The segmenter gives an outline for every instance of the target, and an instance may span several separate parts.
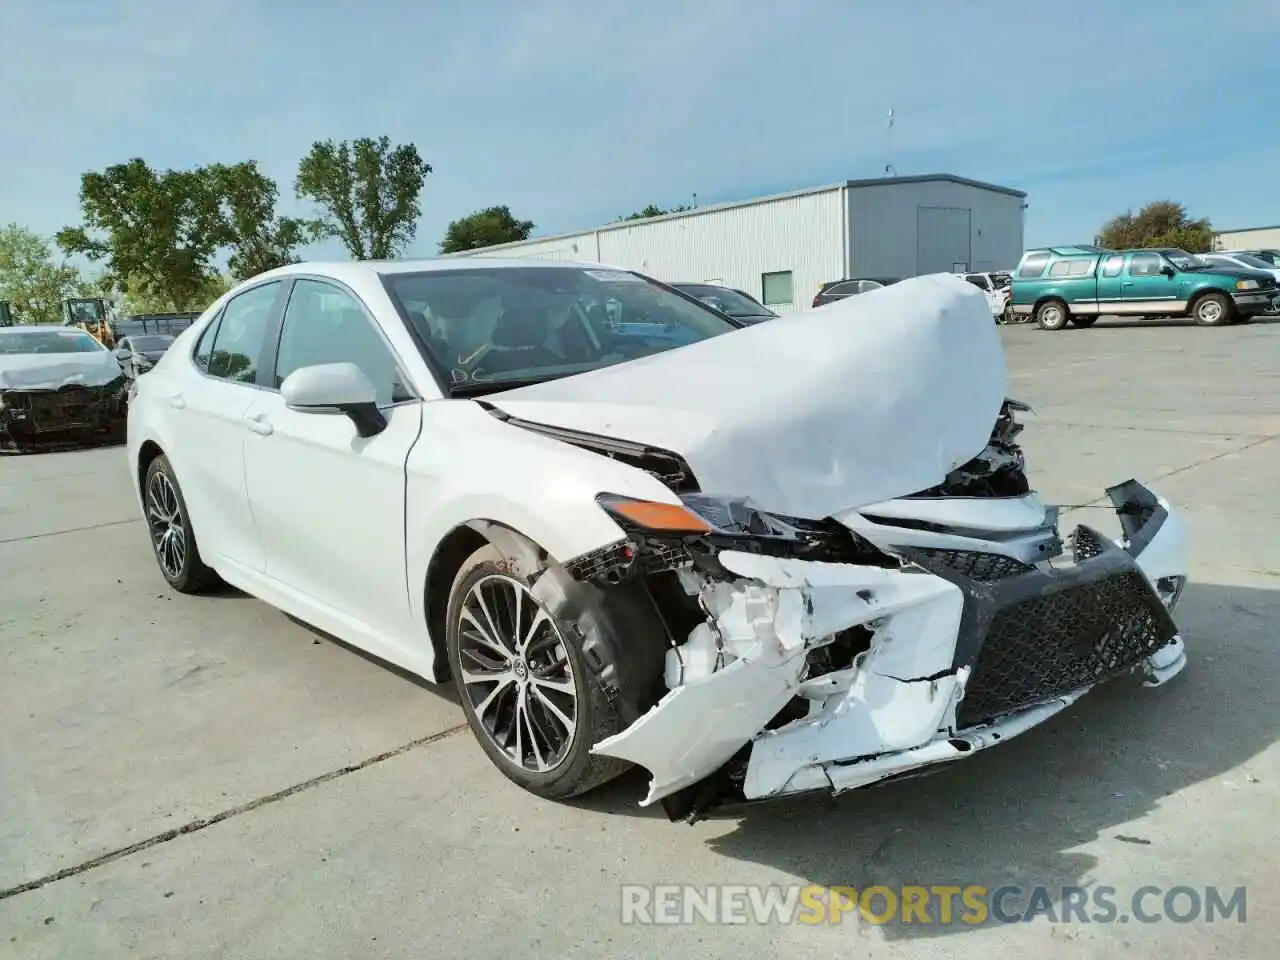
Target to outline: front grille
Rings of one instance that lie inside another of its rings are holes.
[[[94,405],[99,399],[98,393],[81,387],[51,392],[31,394],[30,406],[33,423],[37,430],[66,428],[90,425],[93,421]]]
[[[994,582],[1030,572],[1032,567],[1014,558],[999,554],[974,551],[949,550],[930,548],[923,548],[916,551],[918,555],[929,560],[931,565],[935,563],[963,576],[979,582]]]
[[[957,719],[962,728],[984,723],[1001,715],[1106,680],[1142,662],[1170,639],[1161,622],[1159,604],[1142,573],[1133,568],[1057,591],[1031,596],[999,610],[984,638]]]

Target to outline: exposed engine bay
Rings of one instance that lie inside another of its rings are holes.
[[[985,448],[933,488],[818,520],[779,515],[759,509],[749,500],[706,496],[687,461],[671,451],[527,421],[485,405],[499,419],[644,469],[674,491],[698,528],[670,529],[623,498],[601,495],[599,504],[614,517],[626,538],[566,562],[563,572],[607,604],[614,598],[657,614],[662,630],[641,629],[600,652],[615,661],[600,673],[629,726],[595,745],[594,752],[640,764],[653,775],[645,805],[660,799],[670,818],[694,820],[723,803],[766,799],[816,790],[838,792],[918,773],[1008,739],[1063,709],[1099,683],[1125,673],[1141,673],[1148,685],[1161,685],[1186,665],[1182,642],[1170,614],[1187,578],[1182,524],[1162,499],[1134,480],[1107,490],[1124,534],[1115,541],[1082,524],[1063,539],[1056,508],[1044,505],[1028,484],[1017,415],[1028,407],[1005,399]],[[661,683],[652,677],[660,644]]]

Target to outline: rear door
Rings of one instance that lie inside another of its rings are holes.
[[[259,573],[265,566],[265,554],[249,503],[245,475],[245,444],[247,433],[243,417],[258,394],[262,360],[285,287],[282,281],[272,281],[250,288],[231,299],[198,339],[192,358],[198,374],[156,381],[154,388],[160,391],[160,401],[170,407],[172,440],[167,450],[200,537],[200,546],[206,560],[216,564],[220,557]]]
[[[264,543],[267,575],[316,604],[371,631],[413,656],[422,654],[409,639],[422,636],[411,615],[405,561],[405,461],[420,432],[422,401],[409,390],[398,359],[362,301],[347,288],[320,278],[299,278],[292,284],[266,389],[256,392],[246,413],[246,471],[249,496]],[[354,362],[374,383],[387,428],[372,437],[360,438],[352,421],[342,413],[300,412],[287,407],[278,389],[289,375],[302,367],[335,362]]]

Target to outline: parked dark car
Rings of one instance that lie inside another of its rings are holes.
[[[125,337],[118,341],[114,351],[115,356],[126,376],[130,379],[134,379],[151,369],[174,341],[175,337],[164,335],[136,335]]]
[[[884,277],[867,277],[865,278],[851,278],[825,283],[814,298],[811,307],[818,307],[851,296],[899,283],[902,278]]]
[[[670,285],[674,288],[693,297],[736,320],[748,324],[752,324],[775,318],[780,316],[742,290],[717,284],[678,282]]]

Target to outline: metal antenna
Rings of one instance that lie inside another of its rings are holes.
[[[887,162],[885,168],[886,175],[891,176],[896,176],[896,170],[892,164],[893,146],[894,112],[891,107],[888,112],[887,125]]]

